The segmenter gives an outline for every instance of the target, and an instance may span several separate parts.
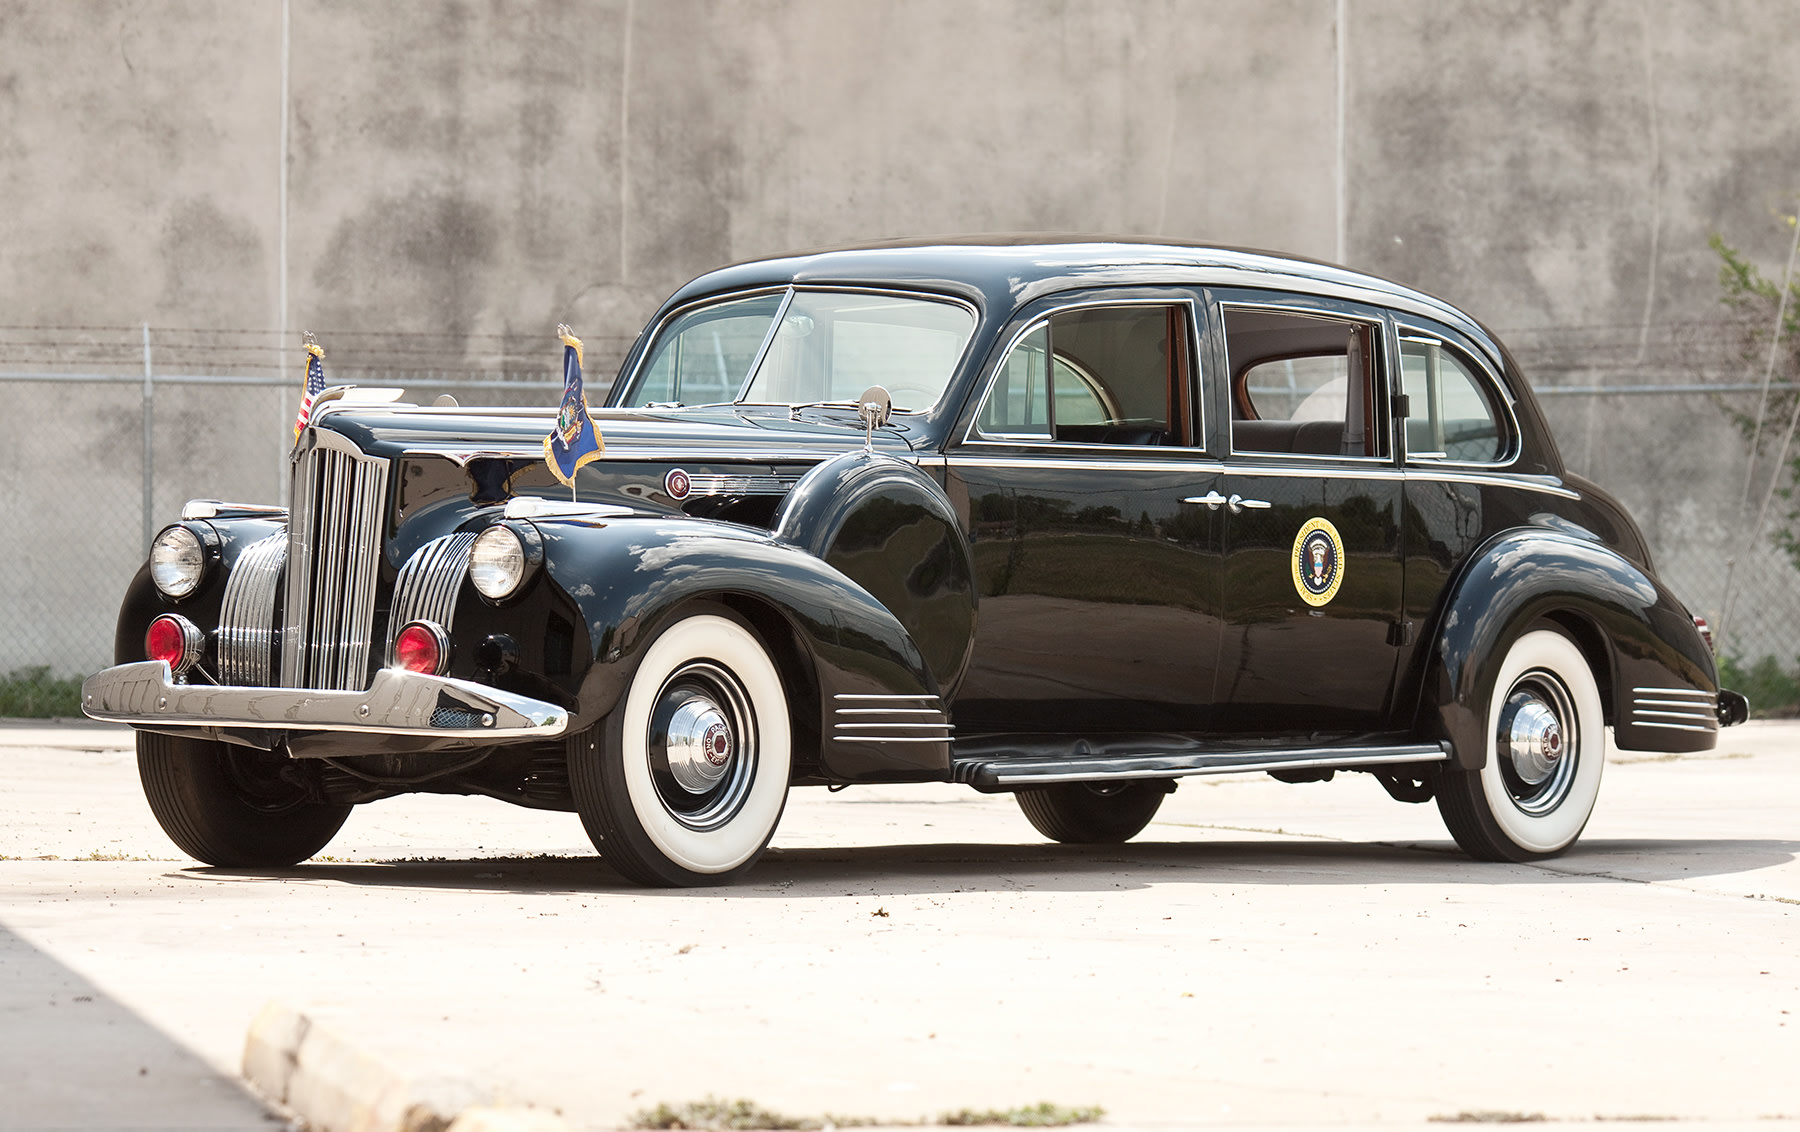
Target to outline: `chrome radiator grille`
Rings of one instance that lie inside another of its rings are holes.
[[[420,547],[400,569],[396,582],[383,662],[391,664],[395,638],[401,628],[415,620],[430,620],[447,632],[452,628],[456,597],[465,575],[476,534],[458,533],[431,540]]]
[[[294,475],[284,607],[280,682],[285,687],[354,690],[368,686],[372,627],[381,552],[382,522],[389,466],[386,460],[363,455],[350,441],[334,433],[313,429],[301,438],[306,448],[297,456]]]
[[[271,682],[275,632],[274,615],[276,595],[288,549],[288,535],[284,532],[259,540],[243,550],[225,584],[217,642],[220,680],[227,685],[268,686]]]

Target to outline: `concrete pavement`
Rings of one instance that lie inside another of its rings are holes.
[[[43,964],[68,972],[225,1081],[237,1072],[248,1024],[270,998],[294,1005],[409,1073],[477,1082],[490,1098],[558,1109],[573,1126],[613,1127],[654,1103],[743,1095],[782,1112],[912,1119],[959,1107],[1104,1104],[1114,1127],[1409,1125],[1478,1110],[1574,1120],[1659,1117],[1756,1126],[1800,1120],[1800,864],[1800,725],[1754,724],[1728,732],[1718,753],[1664,761],[1614,752],[1594,821],[1576,852],[1542,867],[1479,865],[1455,853],[1432,807],[1395,804],[1365,775],[1294,787],[1256,776],[1187,781],[1136,843],[1094,851],[1043,845],[1010,801],[948,786],[795,791],[773,851],[743,885],[721,891],[653,892],[628,887],[593,857],[573,815],[534,813],[479,799],[412,797],[361,808],[321,860],[284,873],[256,875],[199,868],[178,856],[147,814],[118,731],[0,727],[0,921]],[[84,1070],[9,1044],[0,1086]]]

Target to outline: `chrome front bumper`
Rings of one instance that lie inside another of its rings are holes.
[[[324,731],[480,740],[557,736],[568,727],[570,713],[559,706],[466,681],[387,668],[378,671],[369,690],[351,691],[175,684],[168,663],[158,660],[119,665],[97,673],[82,684],[82,709],[94,719],[151,727],[210,727]]]

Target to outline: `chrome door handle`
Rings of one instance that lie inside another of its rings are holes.
[[[1267,501],[1252,499],[1247,499],[1234,492],[1227,502],[1231,513],[1237,514],[1246,509],[1268,509],[1273,505]]]
[[[1213,490],[1205,496],[1184,498],[1183,502],[1189,504],[1203,504],[1214,510],[1228,502],[1226,497]]]

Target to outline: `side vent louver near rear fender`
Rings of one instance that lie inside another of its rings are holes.
[[[1693,689],[1641,686],[1633,688],[1631,723],[1640,727],[1697,732],[1711,732],[1718,730],[1718,713],[1715,694]]]

